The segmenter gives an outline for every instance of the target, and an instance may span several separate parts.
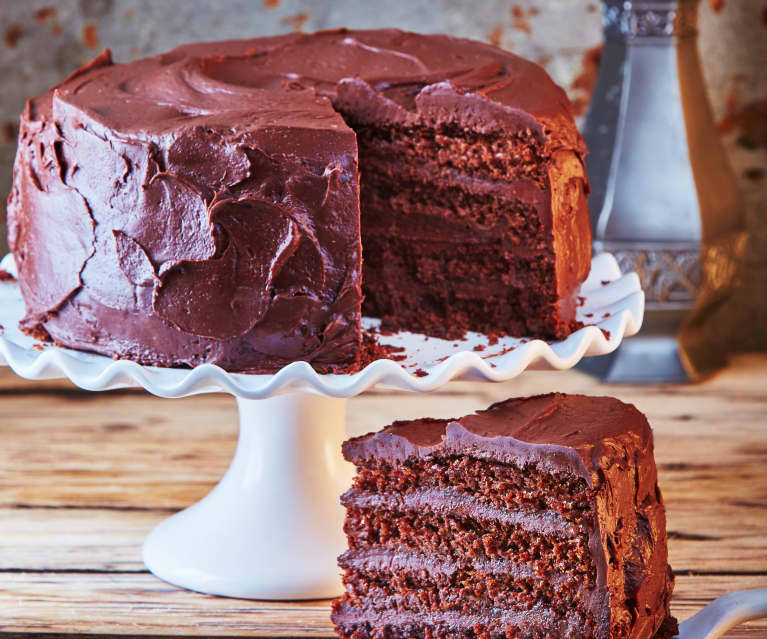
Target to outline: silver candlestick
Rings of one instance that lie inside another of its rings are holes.
[[[591,152],[586,161],[592,188],[590,202],[595,250],[613,252],[624,271],[638,271],[648,300],[642,333],[628,340],[610,357],[593,359],[582,367],[608,381],[687,381],[714,370],[726,363],[726,347],[714,325],[736,281],[745,245],[743,206],[715,126],[701,71],[697,48],[697,17],[699,0],[647,1],[603,0],[604,47],[597,83],[583,132]]]

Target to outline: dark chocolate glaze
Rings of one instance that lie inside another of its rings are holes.
[[[64,345],[166,366],[214,363],[233,371],[270,372],[298,358],[326,371],[356,362],[360,352],[361,270],[359,191],[356,136],[338,112],[360,122],[410,125],[451,123],[481,132],[531,131],[551,156],[563,158],[564,179],[586,184],[582,167],[583,143],[574,125],[567,98],[540,67],[514,55],[480,43],[443,36],[423,36],[394,30],[340,31],[185,46],[163,55],[126,64],[113,64],[108,50],[49,92],[30,101],[23,115],[8,211],[10,245],[16,259],[27,312],[23,325]],[[588,271],[587,254],[572,247],[588,235],[588,216],[575,214],[564,204],[559,208],[574,221],[553,226],[554,242],[565,257],[557,273],[563,308],[572,305],[572,293]],[[544,215],[556,215],[554,197]]]
[[[669,616],[669,605],[674,579],[667,560],[667,542],[664,505],[657,484],[652,432],[646,419],[635,407],[607,397],[593,397],[555,393],[528,398],[515,398],[495,404],[486,410],[455,420],[425,419],[394,423],[379,432],[348,440],[343,447],[345,459],[357,464],[375,458],[401,463],[413,458],[464,455],[523,467],[532,466],[543,472],[565,472],[583,478],[593,493],[594,522],[589,532],[589,546],[596,570],[597,584],[587,595],[590,609],[597,623],[596,637],[603,639],[618,637],[645,639],[654,635]],[[361,500],[351,492],[346,498],[351,504]],[[469,497],[464,509],[477,508]],[[341,626],[348,620],[340,615],[335,622]],[[444,496],[435,495],[437,509]]]

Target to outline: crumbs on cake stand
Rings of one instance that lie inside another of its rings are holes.
[[[509,353],[515,350],[517,346],[511,345],[502,348],[499,352],[491,353],[481,357],[486,360],[492,358],[499,357]],[[525,343],[524,341],[520,343]],[[477,350],[476,348],[473,350]],[[483,350],[485,349],[480,349]]]
[[[381,344],[377,339],[375,331],[367,330],[362,330],[362,339],[361,352],[358,361],[346,368],[343,372],[348,373],[354,373],[361,370],[374,361],[381,359],[387,359],[398,362],[406,360],[405,348],[401,347]]]
[[[423,368],[418,368],[412,373],[417,377],[424,377],[428,375],[428,372],[422,369]]]
[[[11,281],[15,281],[16,279],[12,274],[7,271],[3,269],[0,269],[0,282]]]

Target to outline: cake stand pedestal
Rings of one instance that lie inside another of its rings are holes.
[[[17,329],[25,309],[15,282],[0,283],[0,364],[8,364],[19,376],[29,379],[66,377],[81,388],[96,391],[138,386],[159,397],[174,398],[209,392],[226,392],[237,397],[241,432],[233,462],[219,484],[204,499],[159,524],[144,542],[143,557],[148,568],[161,579],[192,590],[223,596],[259,599],[312,599],[334,597],[342,592],[336,558],[346,547],[339,495],[350,486],[353,469],[339,454],[345,435],[345,400],[379,384],[406,391],[427,392],[457,378],[503,382],[530,368],[568,369],[584,357],[613,353],[624,337],[639,332],[644,312],[644,297],[636,274],[622,275],[614,258],[606,253],[593,258],[590,276],[579,291],[583,302],[577,313],[586,326],[558,342],[506,337],[491,344],[485,335],[469,333],[463,341],[448,341],[405,332],[379,337],[380,342],[405,348],[403,361],[377,360],[355,374],[318,375],[307,362],[294,362],[272,375],[234,374],[208,363],[192,369],[164,369],[38,343]],[[13,273],[12,259],[5,258],[0,267]],[[376,320],[364,319],[366,328],[375,328]]]
[[[201,501],[160,523],[150,534],[143,545],[143,559],[150,571],[166,581],[189,589],[226,596],[259,599],[318,599],[340,593],[340,586],[334,558],[344,550],[343,524],[344,516],[338,497],[351,483],[354,467],[337,454],[345,437],[346,400],[309,393],[292,392],[261,400],[237,398],[240,428],[236,452],[230,467],[218,485]]]

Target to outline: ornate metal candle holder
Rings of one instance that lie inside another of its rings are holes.
[[[716,369],[726,362],[726,348],[715,325],[739,271],[738,266],[745,244],[742,203],[715,126],[702,75],[697,49],[698,0],[651,1],[603,0],[605,41],[598,80],[583,131],[590,150],[587,166],[592,188],[590,199],[595,250],[613,252],[624,271],[638,271],[647,297],[645,323],[639,336],[626,340],[614,356],[590,362],[583,367],[608,381],[687,381]]]

